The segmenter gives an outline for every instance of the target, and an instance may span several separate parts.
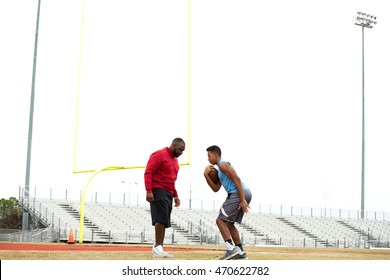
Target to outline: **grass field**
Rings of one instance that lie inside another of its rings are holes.
[[[77,244],[55,243],[10,243],[0,242],[0,259],[3,260],[152,260],[151,245],[124,245],[102,244]],[[245,249],[250,260],[390,260],[390,249],[348,249],[285,247],[264,247],[246,246]],[[180,260],[218,260],[225,250],[224,246],[211,246],[207,245],[199,246],[168,245],[164,247],[166,251],[175,255],[175,259]]]

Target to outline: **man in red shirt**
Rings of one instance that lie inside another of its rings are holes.
[[[175,138],[172,142],[170,146],[157,151],[152,154],[149,159],[145,170],[144,177],[146,192],[146,199],[150,204],[152,223],[155,228],[155,243],[152,250],[154,257],[161,257],[163,258],[174,257],[173,255],[168,253],[163,250],[163,243],[165,235],[165,229],[171,227],[171,213],[174,199],[175,207],[180,207],[180,201],[175,187],[175,183],[179,169],[178,158],[185,150],[185,143],[183,139],[179,138]]]

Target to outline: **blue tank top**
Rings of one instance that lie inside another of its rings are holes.
[[[225,189],[227,193],[236,193],[238,192],[236,187],[233,181],[218,168],[218,174],[219,179],[221,183]],[[225,162],[229,164],[233,169],[233,166],[229,163],[226,161],[221,159],[218,163],[218,167],[219,167],[222,162]],[[247,189],[248,189],[242,181],[241,182],[242,186],[244,190]]]

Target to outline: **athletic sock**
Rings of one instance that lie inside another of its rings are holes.
[[[229,239],[225,241],[226,247],[227,245],[227,250],[229,251],[234,249],[234,247],[233,243],[231,239]]]
[[[156,249],[161,252],[163,251],[163,249],[162,245],[157,245],[159,246],[153,246],[154,249]]]
[[[243,254],[244,252],[242,244],[241,243],[236,245],[237,246],[237,250],[238,250],[240,254]]]

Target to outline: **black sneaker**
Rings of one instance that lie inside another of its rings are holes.
[[[247,254],[244,252],[242,253],[244,254],[240,254],[240,253],[234,256],[232,259],[237,260],[247,260],[248,258]]]
[[[238,250],[235,247],[233,250],[229,250],[225,251],[224,257],[223,255],[220,259],[221,260],[228,260],[233,258],[239,254]]]

